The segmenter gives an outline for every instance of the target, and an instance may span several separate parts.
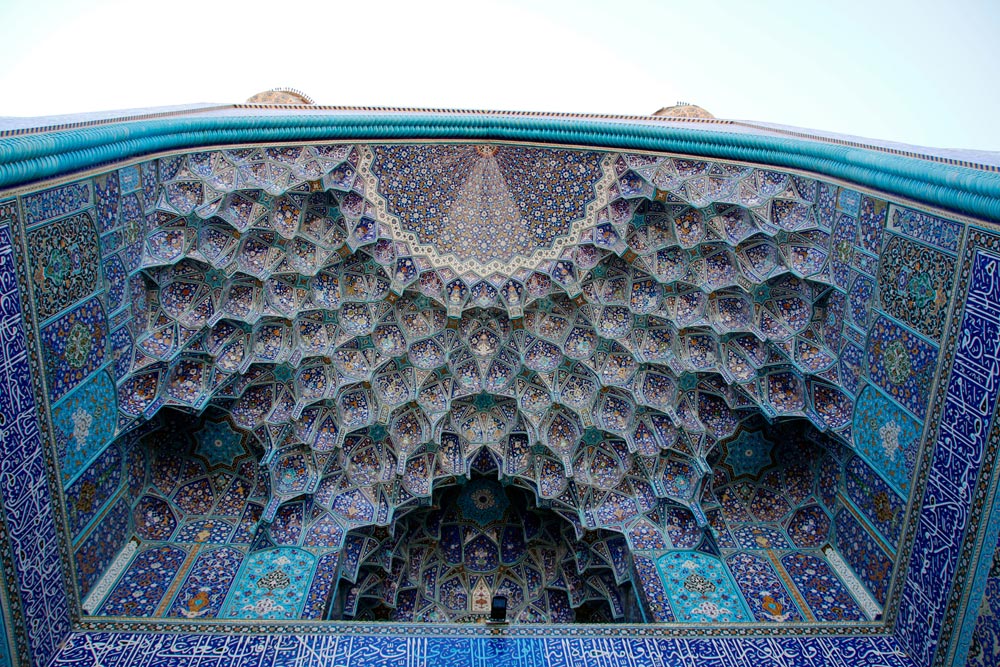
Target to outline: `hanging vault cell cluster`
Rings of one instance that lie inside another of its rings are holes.
[[[476,615],[488,613],[494,594],[507,597],[508,619],[518,623],[571,622],[581,617],[573,611],[590,602],[593,608],[591,620],[611,621],[625,618],[630,592],[631,574],[624,537],[595,530],[580,541],[569,524],[553,514],[532,508],[527,492],[511,486],[504,488],[495,480],[479,478],[461,487],[446,489],[436,507],[419,509],[404,516],[393,529],[371,526],[349,534],[345,551],[361,556],[346,559],[352,566],[343,571],[347,589],[341,615],[359,620],[442,621],[476,621]]]
[[[272,521],[283,505],[311,495],[330,529],[330,548],[341,549],[350,529],[388,525],[414,508],[429,504],[436,486],[472,477],[473,463],[529,493],[575,525],[578,537],[597,529],[623,534],[630,548],[641,548],[664,505],[683,506],[703,528],[709,522],[700,504],[712,450],[749,418],[798,417],[848,443],[853,399],[839,388],[837,346],[845,300],[832,221],[818,214],[816,182],[753,167],[666,157],[504,146],[440,145],[333,146],[229,149],[161,160],[157,211],[125,232],[145,237],[140,271],[129,282],[137,329],[135,357],[118,392],[122,425],[149,419],[166,406],[199,413],[210,406],[228,412],[234,425],[259,440],[271,486],[262,521]]]

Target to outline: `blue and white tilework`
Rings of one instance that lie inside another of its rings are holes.
[[[790,667],[843,667],[858,665],[878,665],[882,667],[910,667],[914,665],[891,637],[832,637],[710,639],[622,638],[563,636],[558,630],[531,637],[507,636],[501,632],[490,636],[455,638],[430,635],[407,636],[350,634],[291,636],[160,635],[93,633],[72,635],[52,667],[153,667],[163,665],[174,667],[257,667],[275,664],[302,667],[325,664],[413,667],[435,667],[449,665],[524,667],[569,667],[584,664],[600,667],[646,667],[650,665],[734,667],[749,665],[780,665]]]
[[[352,635],[277,637],[75,635],[54,664],[155,665],[335,662],[518,664],[845,664],[909,664],[901,646],[923,667],[947,661],[975,543],[970,531],[995,480],[980,475],[996,392],[991,379],[1000,348],[1000,300],[987,283],[1000,263],[995,250],[959,257],[965,243],[993,243],[963,223],[802,175],[720,161],[496,143],[269,146],[174,155],[34,192],[0,205],[0,325],[2,330],[0,492],[14,567],[12,633],[37,665],[46,664],[70,626],[61,566],[73,562],[78,597],[92,591],[124,543],[137,540],[135,556],[101,584],[100,614],[196,626],[203,619],[287,623],[334,614],[362,620],[471,621],[481,619],[493,594],[507,595],[517,623],[647,620],[678,623],[700,639],[585,637],[576,630],[519,637]],[[856,603],[860,585],[882,602],[899,638],[859,634],[888,629]],[[746,633],[800,632],[801,637],[721,638],[737,624]],[[834,570],[819,554],[833,545],[854,571]],[[952,292],[972,282],[960,326]],[[17,268],[33,284],[30,303],[18,292]],[[806,636],[830,623],[851,636]],[[57,482],[65,508],[51,506],[49,477]],[[941,428],[920,451],[925,421]],[[954,368],[950,379],[938,378],[939,356]],[[72,551],[60,560],[58,527]]]
[[[677,551],[664,555],[656,563],[664,582],[675,617],[682,622],[707,622],[724,624],[751,620],[749,615],[725,565],[716,558],[701,553]]]
[[[996,484],[992,472],[997,446],[991,435],[993,415],[1000,390],[997,369],[1000,364],[1000,300],[998,237],[984,233],[971,234],[968,262],[962,269],[962,284],[967,286],[960,319],[956,318],[950,338],[955,349],[951,369],[942,399],[940,422],[928,464],[927,482],[894,630],[901,643],[918,664],[925,666],[946,664],[952,660],[950,635],[942,635],[943,629],[952,630],[956,622],[957,602],[967,581],[956,580],[956,574],[968,569],[975,535],[966,532],[975,511],[982,512],[982,490]]]
[[[294,620],[300,617],[315,566],[315,556],[304,550],[293,548],[276,548],[269,550],[256,552],[247,557],[219,615],[225,618]]]
[[[98,611],[98,615],[111,616],[147,617],[155,615],[180,568],[188,555],[183,549],[169,546],[150,547],[139,553]]]
[[[178,590],[168,614],[169,616],[187,618],[212,618],[217,616],[244,557],[243,553],[236,549],[224,547],[208,551],[202,551],[183,583]]]
[[[853,430],[856,449],[893,487],[903,498],[908,496],[919,447],[922,425],[874,386],[866,384],[858,396],[853,417]]]
[[[38,422],[32,376],[28,346],[23,324],[12,230],[8,223],[17,223],[10,203],[0,204],[0,444],[0,498],[14,565],[8,596],[17,596],[27,644],[25,655],[36,665],[47,665],[70,630],[70,612],[62,571],[59,542]]]

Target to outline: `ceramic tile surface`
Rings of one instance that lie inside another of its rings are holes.
[[[966,664],[970,667],[982,667],[996,663],[1000,658],[1000,547],[994,553],[993,559],[989,570],[985,593],[979,609],[971,644]]]
[[[886,201],[850,187],[758,166],[658,155],[488,143],[480,144],[321,144],[224,149],[166,156],[23,194],[0,205],[0,326],[4,330],[0,471],[16,482],[2,485],[12,647],[44,665],[69,631],[71,608],[61,574],[104,620],[91,628],[148,628],[153,619],[191,629],[205,619],[276,624],[312,619],[430,623],[441,635],[266,636],[74,634],[53,664],[303,663],[307,662],[577,664],[860,664],[947,664],[960,643],[971,642],[970,664],[990,664],[995,577],[984,578],[981,609],[968,609],[971,564],[984,558],[970,528],[985,519],[995,451],[987,436],[996,399],[993,374],[1000,319],[992,276],[1000,259],[994,236],[908,203]],[[696,639],[626,637],[548,633],[542,623],[672,622]],[[514,626],[539,629],[522,637],[474,636],[495,595],[506,596]]]
[[[74,634],[53,665],[87,667],[95,664],[140,666],[168,664],[184,667],[194,664],[238,667],[277,664],[300,666],[319,664],[416,665],[541,665],[559,667],[585,663],[613,667],[621,666],[638,667],[652,664],[737,666],[748,664],[782,664],[803,667],[856,664],[876,664],[888,667],[908,667],[913,664],[890,638],[834,638],[713,640],[709,639],[620,639],[548,636],[533,638],[485,637],[460,639],[439,637],[405,637],[350,635],[326,637],[253,636],[233,637],[206,635],[160,636],[96,633],[91,635]]]
[[[896,631],[901,643],[920,664],[944,664],[954,657],[947,654],[953,647],[941,641],[942,629],[955,626],[957,615],[973,611],[957,609],[956,596],[962,592],[941,586],[941,581],[951,581],[956,571],[969,566],[972,539],[966,533],[973,511],[981,511],[982,495],[976,490],[992,483],[996,446],[990,435],[998,388],[993,367],[1000,356],[1000,321],[997,306],[1000,288],[992,278],[1000,263],[998,237],[978,231],[974,236],[961,276],[966,291],[961,316],[953,322],[954,357],[945,392],[939,400],[942,404],[941,420],[930,460],[927,485],[909,565],[911,573],[906,582],[900,603]]]
[[[13,202],[2,202],[0,207],[0,353],[0,444],[0,489],[5,527],[5,559],[13,557],[5,563],[6,597],[17,601],[3,607],[14,612],[17,626],[13,627],[17,653],[39,664],[48,663],[69,631],[70,615],[64,584],[56,524],[37,418],[29,349],[22,322],[21,295],[13,243],[18,222],[17,209]]]

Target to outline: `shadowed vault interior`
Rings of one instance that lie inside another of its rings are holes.
[[[998,574],[989,568],[998,538],[991,432],[1000,319],[993,297],[1000,242],[988,211],[946,209],[866,182],[765,160],[568,140],[560,147],[540,134],[520,142],[479,136],[460,140],[231,140],[93,165],[89,172],[20,188],[0,200],[0,255],[7,394],[0,408],[8,489],[4,491],[5,631],[11,664],[96,660],[145,665],[120,638],[155,630],[238,641],[245,630],[272,633],[255,651],[280,652],[287,633],[369,633],[375,648],[408,621],[439,638],[481,637],[495,596],[505,597],[512,637],[718,639],[713,649],[738,662],[744,636],[831,644],[797,653],[796,665],[847,650],[871,653],[886,664],[990,664],[997,656]],[[946,186],[986,192],[1000,180],[990,165],[957,166],[938,156],[899,156],[880,145],[854,149],[886,161],[871,173],[920,162],[933,178],[974,172],[978,180]],[[665,121],[675,131],[730,138],[710,117]],[[32,160],[23,136],[3,140]],[[630,648],[619,654],[620,664],[644,664]]]

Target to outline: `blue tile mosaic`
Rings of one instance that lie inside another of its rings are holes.
[[[703,623],[866,622],[859,605],[815,550],[830,539],[830,516],[841,553],[879,602],[892,602],[891,559],[858,518],[864,516],[894,552],[901,544],[908,492],[924,483],[913,479],[921,421],[941,417],[948,455],[930,472],[919,536],[902,598],[946,615],[927,626],[949,641],[947,611],[934,601],[927,572],[963,573],[952,548],[934,549],[946,525],[973,521],[965,488],[974,486],[978,469],[969,435],[985,425],[946,401],[944,418],[928,407],[946,317],[963,226],[842,188],[768,170],[704,161],[575,151],[559,164],[581,170],[568,218],[547,191],[567,177],[549,166],[567,150],[487,145],[301,146],[216,151],[164,159],[20,198],[28,226],[26,267],[34,280],[41,359],[32,370],[47,380],[56,468],[63,484],[81,594],[90,590],[132,532],[147,541],[102,606],[102,614],[280,620],[320,617],[334,607],[341,544],[350,530],[432,502],[432,486],[465,482],[467,515],[498,522],[508,511],[475,495],[497,481],[466,480],[472,467],[533,488],[576,536],[610,528],[628,536],[617,559],[608,545],[568,551],[555,576],[521,571],[524,581],[558,581],[521,620],[588,618],[601,591],[617,615],[631,548],[685,550],[634,556],[643,612],[653,620]],[[542,634],[526,639],[318,637],[282,644],[282,638],[192,637],[163,638],[142,656],[109,635],[94,634],[65,648],[66,660],[184,665],[188,646],[224,647],[226,665],[267,655],[296,663],[376,657],[412,665],[468,659],[475,663],[733,664],[779,657],[788,664],[908,664],[892,639],[881,637],[627,640]],[[454,526],[439,516],[425,525],[463,575],[419,586],[416,579],[452,575],[396,556],[390,537],[369,526],[373,545],[352,567],[354,587],[408,619],[454,618],[438,606],[453,598],[473,607],[492,590],[525,597],[522,582],[500,578],[498,563],[513,564],[526,537],[452,539]],[[746,428],[751,412],[779,422],[810,419],[830,451],[852,447],[862,456],[767,469],[775,459],[750,445]],[[123,440],[106,449],[117,427],[183,407],[198,413],[206,406],[227,411],[227,421],[199,420],[198,449],[188,428],[163,428],[150,456]],[[58,547],[37,426],[24,472],[43,553],[15,557],[57,560]],[[54,651],[67,603],[56,586],[49,607],[31,607],[36,649]],[[480,222],[499,204],[520,214],[502,246],[491,246]],[[928,656],[912,611],[901,608],[901,642],[921,660]],[[267,468],[260,483],[233,463],[259,442]],[[963,331],[992,339],[1000,313],[986,310]],[[5,353],[21,354],[20,377],[28,378],[27,343],[4,340]],[[475,261],[456,272],[457,255],[467,243]],[[730,448],[726,462],[711,457],[720,440]],[[505,274],[493,262],[532,268]],[[344,445],[345,438],[368,438],[372,445]],[[32,395],[22,381],[14,400]],[[0,415],[14,414],[4,394]]]
[[[118,311],[124,306],[128,305],[125,300],[127,289],[127,274],[120,258],[116,256],[113,256],[104,260],[103,265],[106,284],[107,288],[108,308],[109,312],[114,313]]]
[[[848,496],[892,548],[896,548],[901,540],[905,515],[905,500],[901,497],[861,458],[855,456],[847,463],[844,488]]]
[[[103,304],[98,298],[93,298],[70,311],[44,327],[40,334],[48,388],[51,401],[58,401],[90,375],[102,367],[105,361],[107,348],[108,324]]]
[[[859,214],[858,243],[863,250],[877,255],[881,248],[881,241],[887,213],[887,201],[862,195]]]
[[[956,318],[951,338],[955,351],[944,395],[939,399],[942,404],[941,420],[929,461],[927,482],[895,626],[896,637],[919,665],[946,664],[951,643],[944,631],[954,626],[960,590],[952,588],[956,573],[968,566],[972,540],[966,533],[974,507],[974,490],[995,482],[987,474],[980,479],[980,466],[992,465],[996,453],[994,444],[988,445],[993,414],[1000,389],[996,370],[1000,362],[1000,283],[994,277],[1000,266],[1000,256],[981,248],[999,246],[997,237],[977,232],[970,242],[969,261],[963,268],[963,279],[967,285],[961,318]]]
[[[22,200],[25,212],[25,222],[29,227],[42,222],[67,215],[90,205],[93,197],[92,185],[88,182],[84,181],[62,186],[24,196]]]
[[[891,485],[903,498],[908,497],[923,426],[873,385],[866,384],[858,396],[853,417],[853,429],[856,449]]]
[[[18,646],[18,654],[27,656],[34,664],[48,664],[70,629],[70,613],[60,559],[59,543],[37,417],[28,347],[22,322],[21,299],[11,229],[1,223],[5,219],[17,222],[10,205],[0,205],[0,398],[0,496],[14,568],[4,579],[10,583],[9,597],[17,596],[21,617],[24,623],[25,651]]]
[[[893,561],[873,537],[849,510],[843,509],[836,515],[835,522],[836,544],[841,554],[881,606],[885,604],[891,579]]]
[[[135,528],[137,535],[146,540],[153,541],[166,541],[172,536],[177,527],[178,523],[176,514],[167,500],[151,494],[142,497],[135,506],[134,511]]]
[[[774,565],[762,554],[736,553],[726,558],[726,562],[746,602],[756,619],[760,621],[779,623],[804,620],[789,592],[774,569]]]
[[[168,546],[150,547],[137,554],[100,608],[98,615],[115,616],[147,617],[155,614],[178,571],[188,555],[186,551],[178,547]]]
[[[99,233],[107,232],[117,226],[118,220],[118,212],[121,194],[120,180],[117,172],[112,172],[94,179],[95,206],[97,222]]]
[[[131,530],[130,511],[127,498],[119,498],[98,521],[82,541],[75,549],[74,557],[80,595],[81,600],[87,596],[127,541]]]
[[[702,621],[729,623],[750,620],[741,598],[731,576],[722,562],[708,555],[695,552],[672,552],[658,559],[657,566],[663,579],[675,617],[682,622]]]
[[[99,250],[97,236],[89,212],[47,225],[28,233],[28,258],[35,289],[35,303],[39,320],[43,322],[95,292],[101,284]]]
[[[1000,545],[993,553],[988,574],[982,603],[979,607],[966,663],[967,667],[986,667],[997,664],[1000,660]]]
[[[16,644],[12,637],[11,631],[13,630],[12,623],[16,623],[9,605],[4,605],[0,612],[0,667],[15,667]],[[4,591],[8,590],[7,586],[7,582],[3,575],[2,571],[0,571],[0,586],[2,586]],[[0,544],[6,549],[6,536],[0,528]]]
[[[120,447],[116,444],[109,447],[71,484],[66,489],[66,515],[71,536],[75,539],[93,518],[101,512],[110,499],[116,495],[124,481],[122,456]]]
[[[202,550],[186,578],[179,588],[169,613],[170,616],[188,618],[212,618],[217,616],[244,557],[241,551],[226,546],[208,551]]]
[[[681,667],[744,667],[748,665],[779,665],[790,667],[839,667],[849,665],[878,665],[882,667],[912,667],[913,663],[890,637],[834,637],[703,639],[587,637],[545,633],[537,637],[493,636],[466,637],[367,635],[357,633],[322,636],[298,636],[153,635],[118,633],[73,633],[52,667],[229,667],[258,667],[273,664],[301,667],[320,664],[397,666],[401,667],[451,665],[523,667],[568,667],[584,664],[600,667],[647,667],[654,664]]]
[[[117,393],[114,382],[106,372],[99,372],[52,409],[52,418],[55,443],[63,483],[67,484],[78,476],[91,461],[105,449],[115,434],[117,423]]]
[[[128,373],[132,365],[134,342],[131,332],[127,326],[123,326],[113,331],[110,335],[111,354],[113,362],[111,367],[116,381],[123,379]]]
[[[244,561],[238,576],[229,593],[225,605],[218,616],[227,618],[295,620],[301,616],[316,560],[314,555],[302,549],[284,547],[251,553]]]
[[[897,235],[890,235],[880,256],[880,269],[878,277],[879,304],[883,311],[933,341],[939,341],[942,334],[951,297],[956,263],[955,257]]]
[[[340,568],[341,552],[332,552],[322,556],[318,559],[316,574],[311,584],[302,615],[302,619],[323,619],[327,605],[331,597],[331,590],[340,576]]]
[[[800,552],[786,555],[781,559],[781,563],[812,613],[817,619],[825,621],[848,621],[865,619],[865,615],[846,587],[822,558],[816,555]]]
[[[961,241],[963,230],[963,225],[957,221],[944,219],[911,209],[895,205],[890,205],[886,226],[888,230],[902,234],[952,253],[957,252]]]
[[[870,380],[919,419],[925,419],[938,357],[938,348],[888,318],[883,316],[876,319],[869,332],[866,351],[867,373]]]
[[[141,182],[140,169],[138,165],[132,165],[120,168],[117,173],[119,178],[121,192],[131,192],[141,187]]]

